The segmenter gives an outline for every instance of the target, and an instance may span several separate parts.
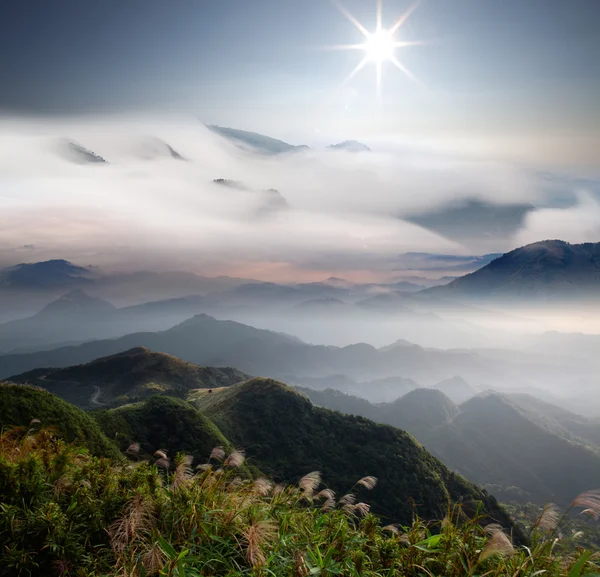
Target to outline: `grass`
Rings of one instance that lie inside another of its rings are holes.
[[[39,422],[44,426],[51,426],[61,431],[61,435],[66,441],[76,442],[81,446],[87,448],[92,454],[114,458],[119,458],[120,454],[118,447],[105,436],[98,425],[90,415],[43,389],[36,387],[6,383],[0,383],[0,430],[13,426],[29,427],[33,420]]]
[[[595,575],[600,569],[598,554],[573,548],[573,537],[567,540],[569,518],[563,517],[532,527],[528,547],[515,546],[499,526],[482,527],[484,519],[466,516],[459,506],[448,509],[441,520],[428,523],[416,517],[406,526],[382,525],[366,504],[352,497],[358,488],[376,490],[377,480],[372,477],[359,478],[339,496],[323,486],[319,473],[311,472],[292,485],[278,485],[265,478],[251,479],[239,475],[243,459],[239,452],[228,456],[218,449],[198,460],[179,454],[168,470],[151,462],[122,463],[90,455],[87,451],[59,440],[50,430],[12,429],[0,436],[0,524],[1,576],[59,575],[84,577],[125,576],[274,576],[307,577],[311,575],[361,577],[423,576],[578,577]],[[600,510],[597,495],[580,500],[580,504]]]

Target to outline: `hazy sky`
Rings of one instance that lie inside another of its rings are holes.
[[[600,0],[422,0],[395,36],[398,41],[426,41],[424,45],[396,49],[396,56],[418,78],[416,82],[386,62],[380,98],[376,89],[376,69],[372,63],[344,83],[365,52],[325,49],[334,45],[360,43],[364,38],[332,0],[38,0],[0,1],[0,264],[67,257],[77,263],[128,268],[177,268],[213,274],[234,274],[272,279],[319,279],[331,275],[358,278],[391,278],[414,266],[403,254],[425,252],[464,256],[504,251],[550,237],[573,242],[600,241],[600,65]],[[246,151],[207,129],[203,122],[252,130],[313,148],[289,155],[265,156]],[[376,29],[377,0],[346,0],[342,6],[369,30]],[[388,27],[415,5],[402,0],[383,0],[383,27]],[[325,145],[346,139],[364,140],[374,152],[355,154],[327,149]],[[73,154],[72,141],[106,158],[108,165],[87,164]],[[475,203],[471,210],[449,217],[456,203]],[[212,181],[221,178],[240,180],[239,187],[221,187]],[[190,162],[174,161],[166,145],[172,147]],[[438,224],[423,224],[423,213]],[[449,234],[445,218],[456,227]]]
[[[314,142],[340,138],[420,140],[439,146],[547,165],[592,170],[600,164],[600,107],[596,104],[600,88],[600,33],[600,2],[593,0],[423,0],[398,33],[397,40],[427,40],[427,45],[396,50],[399,58],[424,84],[420,88],[389,64],[384,70],[382,103],[376,99],[374,66],[368,66],[345,86],[341,83],[360,59],[360,53],[319,50],[326,45],[361,42],[361,35],[329,0],[104,0],[93,2],[78,0],[5,0],[0,3],[0,109],[6,112],[66,114],[107,111],[173,110],[191,112],[204,121],[260,131],[297,142]],[[343,5],[370,30],[375,28],[376,0],[347,0]],[[388,27],[413,4],[405,1],[383,0],[383,25]]]

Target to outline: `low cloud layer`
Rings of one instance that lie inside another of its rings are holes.
[[[4,120],[0,124],[0,265],[51,258],[67,258],[79,264],[95,264],[114,269],[136,268],[181,269],[210,274],[246,274],[265,278],[319,276],[319,271],[368,277],[398,272],[404,252],[424,252],[465,255],[508,250],[522,242],[554,237],[577,241],[592,238],[600,226],[600,211],[591,198],[572,208],[539,210],[528,215],[525,228],[510,238],[457,241],[401,219],[410,215],[430,211],[468,197],[495,204],[544,204],[543,187],[534,176],[500,163],[457,159],[419,152],[352,153],[323,149],[267,157],[242,149],[204,127],[198,120],[152,121],[113,118],[57,122]],[[577,226],[585,221],[585,235]],[[234,181],[215,183],[215,179]]]

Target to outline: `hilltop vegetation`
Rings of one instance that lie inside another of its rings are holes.
[[[32,384],[40,386],[83,408],[96,408],[100,405],[118,405],[145,399],[153,395],[161,394],[184,398],[191,389],[227,386],[248,379],[248,375],[231,368],[217,368],[205,367],[186,362],[167,354],[153,352],[143,347],[136,347],[120,353],[97,359],[88,363],[60,369],[38,369],[9,378],[12,382]]]
[[[192,397],[192,402],[215,423],[230,441],[245,448],[249,456],[263,472],[279,481],[294,482],[299,476],[314,470],[321,471],[334,491],[343,491],[367,470],[381,480],[369,498],[374,511],[407,524],[415,513],[427,519],[443,517],[450,503],[462,502],[467,509],[477,507],[476,502],[483,502],[485,511],[498,523],[510,527],[511,521],[494,499],[461,477],[451,472],[403,431],[384,425],[378,425],[364,418],[350,416],[313,406],[309,400],[286,386],[273,380],[259,378],[209,393],[198,390]]]
[[[529,548],[517,548],[498,526],[481,527],[480,519],[467,520],[458,508],[451,510],[441,523],[426,523],[416,518],[408,526],[390,525],[382,527],[365,502],[356,502],[350,494],[340,497],[322,486],[320,474],[311,471],[292,486],[276,485],[264,478],[242,480],[236,473],[244,458],[238,453],[205,455],[198,469],[194,460],[180,454],[173,473],[145,462],[122,464],[92,456],[55,438],[49,431],[34,434],[24,431],[5,433],[0,437],[0,522],[1,576],[14,577],[41,575],[102,577],[110,575],[183,577],[265,575],[305,577],[309,575],[364,577],[443,575],[458,577],[466,575],[577,577],[595,574],[600,568],[591,552],[570,550],[571,540],[558,540],[556,536],[570,533],[568,518],[541,518],[532,530]],[[580,496],[573,504],[600,512],[597,494]],[[376,488],[378,479],[369,476],[353,480],[354,487]]]
[[[133,444],[139,444],[142,455],[151,455],[159,448],[171,456],[181,451],[198,458],[210,452],[216,446],[230,448],[230,443],[210,420],[188,403],[180,399],[156,396],[142,402],[123,406],[115,409],[94,411],[90,414],[96,421],[108,438],[114,439],[124,452]]]
[[[450,468],[476,483],[493,486],[495,495],[504,500],[544,504],[551,501],[564,505],[576,494],[599,484],[600,474],[600,446],[593,444],[598,434],[598,425],[566,411],[525,395],[505,395],[490,393],[479,395],[458,406],[439,390],[415,389],[394,402],[374,405],[362,399],[330,390],[320,391],[300,389],[319,405],[353,414],[367,416],[377,422],[386,423],[407,431]]]
[[[74,442],[87,449],[94,455],[118,458],[120,454],[117,446],[106,437],[96,422],[87,413],[44,390],[36,387],[17,385],[9,383],[0,383],[0,430],[3,431],[12,427],[25,427],[37,431],[41,427],[54,427],[66,441]]]

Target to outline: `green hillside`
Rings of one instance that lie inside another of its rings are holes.
[[[155,396],[145,401],[107,410],[97,410],[90,413],[108,438],[113,439],[125,452],[133,443],[139,443],[141,455],[151,455],[158,449],[165,450],[170,457],[182,452],[196,457],[208,454],[215,447],[231,448],[229,442],[212,422],[190,404],[180,399],[161,396]]]
[[[248,375],[231,368],[215,368],[200,366],[183,361],[171,355],[153,352],[143,347],[136,347],[120,353],[97,359],[88,363],[59,369],[37,369],[9,378],[14,382],[37,385],[53,392],[70,402],[86,409],[117,405],[142,400],[156,394],[162,394],[184,398],[190,389],[226,386],[248,379]]]
[[[386,423],[409,432],[433,454],[450,468],[476,483],[493,486],[494,495],[505,500],[529,501],[543,505],[550,501],[565,505],[577,494],[600,486],[600,447],[594,444],[597,425],[583,418],[543,402],[521,395],[508,396],[495,393],[478,395],[458,407],[439,390],[416,389],[392,403],[373,405],[362,399],[342,394],[336,391],[315,391],[303,389],[316,404],[356,415],[364,415],[379,423]]]
[[[482,527],[477,519],[465,519],[458,507],[449,511],[442,522],[427,523],[415,518],[406,525],[385,525],[369,511],[368,501],[353,502],[326,489],[319,475],[313,471],[291,486],[275,485],[266,478],[242,480],[239,475],[240,456],[212,460],[215,466],[194,471],[195,461],[181,457],[172,474],[145,462],[125,463],[94,457],[54,438],[48,430],[41,430],[38,434],[0,435],[0,577],[63,576],[101,577],[116,576],[198,577],[203,576],[251,577],[268,576],[416,577],[433,576],[462,577],[466,575],[576,577],[597,575],[600,567],[593,551],[575,550],[576,538],[556,539],[556,535],[570,533],[568,516],[550,525],[540,518],[526,547],[517,546],[499,526]],[[378,486],[375,478],[352,479],[355,485]],[[584,504],[584,496],[574,506],[578,511]],[[206,463],[210,454],[204,454],[201,462]]]
[[[0,383],[0,431],[14,426],[38,429],[42,427],[53,427],[64,440],[71,442],[76,442],[89,450],[92,454],[118,458],[120,454],[117,446],[106,437],[96,422],[87,413],[52,394],[40,388],[9,383]]]
[[[192,402],[218,426],[231,441],[245,448],[248,456],[264,472],[279,481],[294,482],[301,476],[314,470],[320,471],[334,490],[343,492],[351,490],[356,479],[366,474],[377,476],[379,484],[369,497],[374,511],[405,523],[409,522],[415,512],[424,518],[442,518],[451,502],[463,502],[467,508],[474,509],[480,500],[492,519],[508,527],[512,523],[495,500],[459,476],[452,473],[405,432],[358,417],[354,417],[313,406],[308,399],[292,389],[273,380],[258,378],[210,393],[198,391],[193,394]]]

